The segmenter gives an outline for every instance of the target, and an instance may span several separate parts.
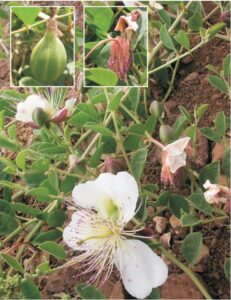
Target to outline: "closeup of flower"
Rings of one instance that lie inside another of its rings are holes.
[[[123,37],[119,36],[117,38],[112,41],[110,56],[108,63],[108,67],[115,72],[121,81],[127,80],[127,74],[131,67],[133,63],[133,54],[130,50],[130,45],[129,40]]]
[[[215,204],[224,203],[229,199],[230,199],[231,193],[231,191],[228,187],[219,185],[217,184],[213,184],[209,181],[211,180],[206,180],[206,181],[203,186],[207,191],[204,192],[204,196],[207,202],[211,204]]]
[[[161,285],[166,281],[168,274],[168,270],[166,265],[163,260],[150,249],[146,244],[139,240],[135,239],[137,230],[126,229],[126,225],[135,216],[138,197],[138,186],[134,178],[128,172],[120,172],[115,175],[108,173],[103,173],[95,180],[79,184],[74,188],[72,195],[77,211],[73,214],[71,222],[65,228],[63,234],[63,238],[66,244],[71,248],[75,250],[84,251],[78,256],[72,259],[74,263],[80,262],[85,263],[85,273],[90,272],[94,272],[89,283],[102,278],[102,284],[109,277],[115,265],[119,271],[125,288],[132,296],[139,298],[145,298],[151,293],[152,289]]]
[[[165,184],[169,184],[167,183],[173,184],[173,179],[174,175],[181,167],[186,166],[186,155],[187,157],[185,150],[190,140],[190,138],[189,137],[185,137],[180,139],[169,144],[163,148],[162,158],[162,162],[161,179]]]
[[[47,117],[47,119],[55,123],[59,123],[63,121],[67,118],[70,117],[73,111],[74,106],[76,102],[76,99],[70,99],[66,101],[64,107],[61,109],[59,109],[60,104],[57,100],[57,98],[51,96],[48,101],[43,95],[39,95],[33,94],[29,96],[28,96],[25,101],[18,103],[17,107],[17,111],[15,116],[16,120],[26,123],[28,123],[33,126],[34,125],[33,114],[36,109],[40,109],[44,112]]]

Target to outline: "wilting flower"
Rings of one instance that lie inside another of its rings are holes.
[[[138,17],[137,16],[136,14],[131,14],[127,16],[122,16],[120,17],[114,30],[116,31],[125,32],[127,30],[137,31],[138,27],[138,25],[136,21]]]
[[[59,109],[59,103],[51,98],[50,96],[49,102],[44,96],[40,95],[33,94],[33,95],[28,96],[25,101],[18,103],[17,108],[17,112],[15,116],[16,120],[22,121],[23,122],[28,123],[33,126],[34,125],[33,114],[34,111],[39,108],[43,110],[43,111],[47,116],[49,120],[55,123],[59,123],[63,121],[71,115],[76,101],[75,99],[70,99],[66,101],[64,107],[61,109]]]
[[[115,72],[118,76],[120,80],[127,80],[127,74],[131,67],[133,63],[133,54],[130,49],[130,45],[129,40],[124,37],[118,36],[112,41],[111,48],[110,57],[108,63],[108,67]]]
[[[166,184],[171,183],[169,184],[173,184],[174,175],[181,167],[186,165],[186,154],[185,150],[190,140],[189,136],[178,140],[174,142],[169,144],[163,148],[162,161],[161,180]]]
[[[162,285],[167,278],[168,269],[164,261],[151,250],[146,244],[139,240],[135,239],[126,240],[126,237],[135,237],[136,230],[125,230],[126,224],[132,219],[135,213],[138,197],[138,187],[134,178],[128,172],[120,172],[115,175],[108,173],[102,173],[96,180],[77,185],[74,189],[72,195],[78,210],[73,215],[70,224],[64,229],[63,238],[67,245],[75,250],[84,251],[83,253],[73,259],[73,263],[81,262],[85,262],[85,272],[95,272],[89,282],[93,282],[104,274],[102,284],[109,277],[115,264],[120,273],[124,285],[127,291],[133,296],[139,298],[146,298],[151,292],[152,288]]]
[[[209,181],[211,180],[206,180],[206,181],[203,186],[207,191],[204,192],[204,196],[207,202],[211,204],[216,203],[214,204],[224,203],[230,198],[231,194],[231,192],[229,188],[225,186],[222,186],[217,184],[213,184]]]

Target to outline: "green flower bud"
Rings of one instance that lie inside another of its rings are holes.
[[[161,125],[159,130],[159,134],[160,140],[163,142],[161,143],[167,144],[171,143],[174,138],[173,130],[170,126],[166,125]]]
[[[156,117],[156,118],[160,118],[162,115],[164,108],[163,110],[163,105],[162,103],[155,100],[153,101],[152,102],[149,109],[150,113]]]
[[[41,127],[47,124],[49,119],[47,114],[46,114],[42,108],[38,107],[33,111],[32,118],[34,123],[39,127]]]

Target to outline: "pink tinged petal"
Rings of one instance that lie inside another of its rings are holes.
[[[173,173],[173,174],[181,167],[186,165],[186,153],[182,152],[184,153],[175,156],[167,155],[166,158],[166,164],[170,169],[171,173]]]
[[[68,112],[66,108],[64,108],[58,111],[56,116],[54,118],[53,117],[51,121],[54,123],[58,124],[62,122],[66,119],[67,115]]]
[[[35,108],[44,108],[45,104],[45,103],[44,99],[37,95],[31,95],[27,97],[25,101],[18,103],[17,107],[17,111],[15,116],[16,120],[18,120],[26,123],[33,122],[32,115]]]
[[[168,273],[168,269],[166,265],[163,260],[150,249],[147,245],[142,242],[138,240],[121,240],[117,249],[115,257],[115,262],[116,266],[120,272],[123,283],[126,290],[133,296],[140,299],[144,299],[151,293],[152,289],[161,285],[167,280]]]
[[[121,212],[121,222],[126,223],[134,217],[137,202],[139,193],[138,192],[138,186],[134,177],[127,172],[119,172],[115,175],[110,173],[103,173],[99,176],[95,182],[112,200],[115,206],[119,208]]]
[[[189,136],[184,138],[182,138],[164,147],[163,151],[167,151],[168,153],[168,155],[175,156],[182,154],[185,149],[187,146],[190,140]]]

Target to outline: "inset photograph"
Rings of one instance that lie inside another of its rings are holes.
[[[140,86],[147,87],[147,49],[148,41],[147,37],[148,17],[147,7],[108,7],[86,6],[84,11],[85,23],[85,66],[84,70],[85,76],[85,87],[100,86]]]
[[[75,53],[74,34],[75,30],[74,13],[74,7],[70,6],[61,7],[35,6],[22,6],[11,7],[11,86],[74,86],[75,66]]]

